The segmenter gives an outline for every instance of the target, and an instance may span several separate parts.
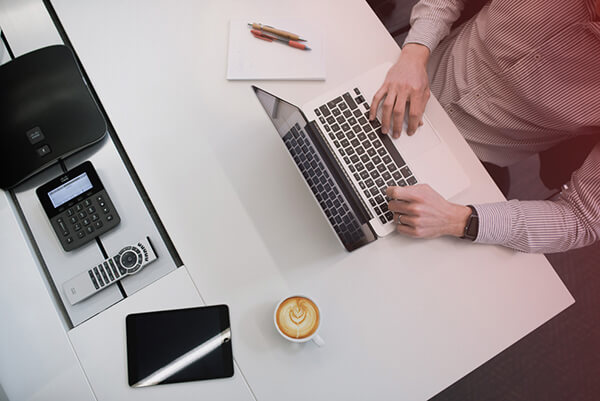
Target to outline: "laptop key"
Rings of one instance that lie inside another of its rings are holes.
[[[416,178],[413,176],[409,176],[411,177],[407,178],[407,183],[410,185],[415,185],[417,182]]]
[[[335,107],[338,103],[342,101],[342,97],[340,96],[327,103],[327,105],[330,109],[331,108]]]
[[[362,116],[362,112],[358,109],[356,110],[355,110],[353,114],[354,114],[355,117],[359,117]]]
[[[340,129],[339,125],[337,124],[332,124],[331,127],[331,129],[335,132],[339,131]]]
[[[346,123],[342,123],[341,127],[342,131],[346,132],[350,130],[350,128],[348,124]]]
[[[352,114],[349,110],[345,110],[344,109],[343,114],[346,118],[350,118]]]
[[[359,157],[356,155],[352,155],[350,158],[350,159],[352,162],[353,163],[357,163],[359,161]]]
[[[332,112],[334,117],[340,116],[341,114],[340,110],[337,108],[332,108]]]
[[[404,177],[408,177],[412,175],[412,173],[408,166],[404,166],[400,171]]]
[[[338,107],[339,107],[339,109],[343,111],[347,109],[348,107],[345,103],[341,102],[343,103],[340,103]]]
[[[357,106],[352,97],[349,93],[342,94],[343,98],[352,110],[356,109],[357,107]]]
[[[319,109],[323,115],[324,116],[326,117],[330,115],[331,113],[327,107],[326,105],[322,105],[324,106],[320,106]]]

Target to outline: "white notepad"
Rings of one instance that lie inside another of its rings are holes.
[[[325,80],[326,74],[322,35],[316,27],[312,25],[310,21],[285,18],[252,19],[231,19],[230,26],[227,80]],[[281,42],[269,42],[255,38],[251,33],[251,28],[246,24],[255,22],[259,23],[297,34],[308,41],[303,43],[312,49],[310,51],[300,50],[289,46]]]

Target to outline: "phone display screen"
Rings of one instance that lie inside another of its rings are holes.
[[[56,208],[84,193],[93,187],[93,186],[88,176],[85,172],[68,181],[56,188],[48,192],[48,196],[51,201],[53,206]]]

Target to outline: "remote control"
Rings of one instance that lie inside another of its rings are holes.
[[[153,262],[158,258],[151,245],[148,236],[134,245],[123,247],[118,254],[105,260],[101,263],[78,275],[63,284],[63,289],[70,303],[74,305],[80,302],[129,275],[132,275],[138,272],[147,265]]]

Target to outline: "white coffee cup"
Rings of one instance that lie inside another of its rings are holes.
[[[322,314],[317,304],[312,298],[302,295],[294,295],[286,297],[279,301],[275,308],[273,317],[275,327],[279,334],[287,340],[296,343],[304,343],[312,340],[319,348],[325,344],[324,340],[318,335],[322,318]],[[286,310],[282,310],[282,316],[287,311],[291,312],[291,318],[281,322],[282,326],[286,323],[289,323],[282,329],[278,322],[278,313],[283,303]],[[314,315],[316,311],[317,317],[316,324],[306,325],[301,324],[309,318],[314,320]],[[290,326],[296,328],[297,336],[291,335]],[[309,332],[304,336],[300,331],[305,329]],[[288,330],[287,334],[283,330]]]

